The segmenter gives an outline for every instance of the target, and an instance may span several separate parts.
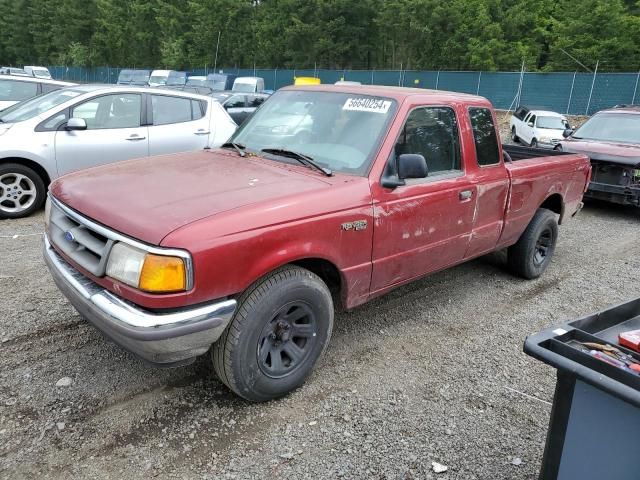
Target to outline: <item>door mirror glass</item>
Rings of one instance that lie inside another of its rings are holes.
[[[534,127],[534,123],[532,122],[528,122],[527,124],[528,126],[533,128]]]
[[[427,163],[423,155],[419,154],[401,154],[398,158],[398,176],[400,179],[421,178],[426,178],[428,175]]]
[[[77,131],[86,130],[87,128],[87,124],[85,120],[81,118],[73,118],[69,119],[65,128],[69,131]]]

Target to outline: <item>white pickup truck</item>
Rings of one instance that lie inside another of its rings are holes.
[[[520,106],[516,110],[510,121],[510,125],[511,135],[513,142],[521,142],[529,145],[532,147],[554,148],[563,138],[564,131],[571,128],[565,116],[555,112],[540,110],[532,110],[524,106]]]

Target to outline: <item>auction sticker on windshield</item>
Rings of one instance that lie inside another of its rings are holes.
[[[383,113],[387,113],[392,103],[391,101],[387,100],[366,97],[362,98],[348,98],[343,106],[343,110],[368,112]]]

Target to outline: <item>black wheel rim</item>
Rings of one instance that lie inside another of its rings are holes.
[[[316,325],[317,325],[315,314],[309,305],[301,301],[295,301],[286,304],[278,310],[271,320],[266,323],[259,338],[257,349],[258,366],[264,374],[273,378],[281,378],[289,375],[304,365],[317,343]]]
[[[536,266],[540,266],[546,262],[548,258],[552,244],[553,240],[553,231],[549,228],[545,228],[541,233],[536,242],[533,261]]]

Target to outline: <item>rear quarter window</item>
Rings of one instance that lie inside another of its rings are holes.
[[[495,126],[491,112],[488,108],[473,107],[469,109],[469,115],[471,122],[474,138],[477,162],[481,166],[494,165],[500,163],[499,146]]]

